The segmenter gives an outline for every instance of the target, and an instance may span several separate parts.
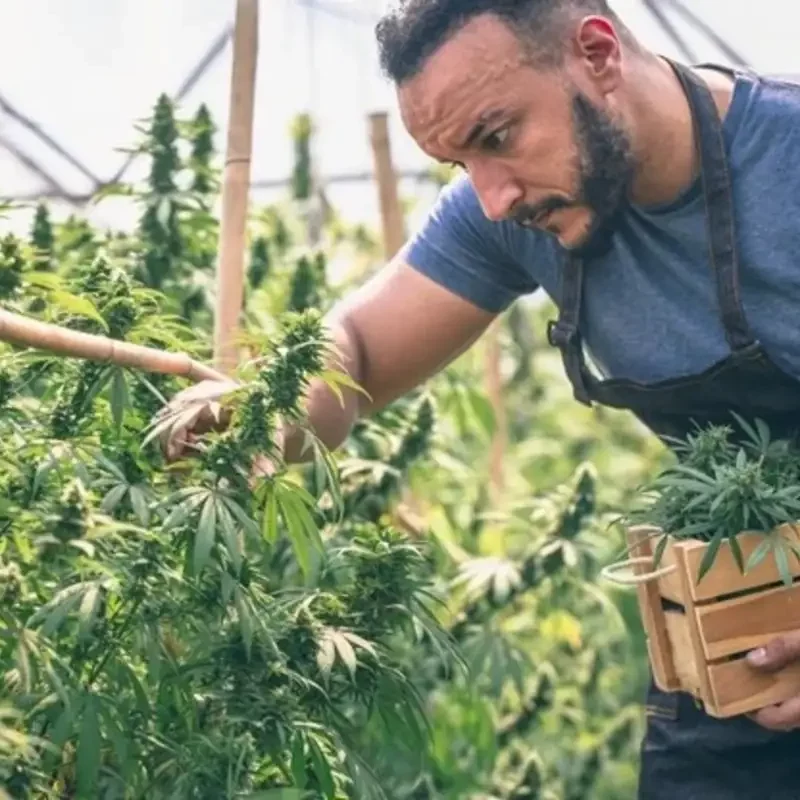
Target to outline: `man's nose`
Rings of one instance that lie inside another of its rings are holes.
[[[508,171],[499,165],[485,165],[476,169],[470,169],[470,176],[474,185],[485,216],[493,222],[501,221],[509,216],[515,205],[524,199],[524,190]]]

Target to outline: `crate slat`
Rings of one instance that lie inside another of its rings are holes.
[[[764,644],[772,638],[800,629],[800,583],[789,587],[780,587],[695,608],[706,659],[710,661],[749,650]]]
[[[712,600],[735,591],[742,591],[775,584],[782,580],[773,556],[769,554],[759,565],[743,574],[738,566],[727,541],[723,542],[715,558],[713,567],[701,580],[697,580],[700,564],[707,547],[703,541],[674,543],[675,549],[685,552],[687,559],[689,583],[693,600],[697,602]],[[763,540],[763,535],[756,533],[744,533],[737,537],[745,565],[750,556]],[[797,527],[786,525],[779,529],[778,534],[800,546],[800,538]],[[791,574],[795,577],[800,577],[800,561],[791,555],[789,561]]]
[[[674,658],[675,669],[679,680],[679,687],[698,697],[701,690],[698,665],[692,646],[687,617],[685,613],[677,611],[667,611],[665,615],[668,634]],[[705,668],[704,664],[700,665]]]
[[[680,688],[681,682],[674,665],[664,612],[660,599],[658,582],[639,583],[637,589],[640,614],[643,621],[654,682],[663,691],[673,691]],[[637,556],[653,557],[650,535],[651,529],[636,528],[629,531],[629,549]],[[645,565],[636,565],[634,569],[639,574],[648,569]]]
[[[689,658],[693,656],[697,663],[704,662],[702,641],[695,611],[694,600],[691,595],[688,561],[688,556],[685,550],[676,549],[678,558],[678,573],[681,579],[684,597],[684,613],[687,624],[689,648],[684,652],[674,652],[673,657],[675,661]],[[696,695],[707,706],[713,702],[708,670],[701,667],[697,669],[698,686]]]
[[[710,715],[723,718],[748,713],[763,707],[782,702],[800,693],[800,663],[793,664],[774,674],[767,674],[757,671],[743,658],[709,665],[708,670],[712,699],[706,710]]]

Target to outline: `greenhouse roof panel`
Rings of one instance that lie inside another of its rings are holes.
[[[26,0],[26,14],[20,14],[18,0],[0,0],[0,27],[15,34],[6,37],[0,55],[0,96],[7,104],[0,121],[0,195],[16,197],[53,189],[53,182],[72,195],[81,195],[93,186],[89,174],[108,181],[128,158],[122,150],[137,143],[136,124],[150,114],[160,92],[174,95],[189,85],[178,109],[183,117],[193,114],[201,102],[207,104],[218,127],[216,147],[224,150],[228,108],[231,48],[229,33],[235,8],[234,0],[111,0],[99,4],[93,0]],[[431,164],[401,126],[392,91],[378,72],[372,25],[385,4],[382,0],[278,0],[261,4],[252,177],[255,183],[284,180],[291,173],[292,157],[289,127],[294,114],[311,109],[316,122],[315,159],[322,177],[367,174],[372,168],[366,117],[371,110],[389,110],[392,153],[399,171],[416,171]],[[756,68],[784,74],[800,74],[800,62],[793,33],[800,11],[780,0],[762,0],[756,15],[749,4],[721,3],[717,0],[681,0],[684,10],[673,0],[611,0],[612,6],[650,48],[679,59],[732,63],[738,53]],[[47,146],[37,134],[8,113],[8,105],[50,135],[75,162]],[[125,177],[142,175],[141,161]],[[709,27],[706,31],[688,16],[693,14]]]

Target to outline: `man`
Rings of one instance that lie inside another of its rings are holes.
[[[764,418],[779,434],[790,434],[800,419],[800,263],[800,170],[794,168],[800,149],[800,89],[778,81],[706,67],[690,69],[659,57],[640,44],[603,0],[411,0],[383,19],[377,29],[383,69],[395,84],[404,125],[424,152],[439,161],[462,165],[464,174],[443,191],[431,215],[389,266],[335,309],[329,321],[350,372],[380,407],[428,379],[477,340],[494,318],[520,296],[542,288],[559,306],[559,319],[548,331],[551,344],[560,348],[577,400],[630,409],[657,434],[685,434],[693,422],[728,420],[730,410]],[[800,799],[800,701],[800,697],[750,716],[722,721],[705,716],[688,697],[649,691],[648,728],[642,754],[640,797],[646,800],[731,800],[735,798]],[[344,409],[324,386],[311,391],[307,407],[316,432],[332,448],[342,443],[358,415],[372,410],[357,393],[349,394]],[[788,635],[753,656],[753,669],[773,669],[800,657],[800,635]],[[299,458],[297,437],[288,430],[285,445],[289,459]],[[200,387],[188,397],[210,397],[221,387]],[[175,431],[168,447],[177,454],[185,432]],[[583,342],[587,346],[601,378],[585,364]]]

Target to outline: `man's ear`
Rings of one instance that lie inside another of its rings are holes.
[[[622,50],[620,40],[613,23],[605,17],[594,15],[582,18],[577,26],[573,40],[573,53],[580,61],[584,69],[584,73],[602,95],[609,93],[617,88],[621,79],[621,62]]]

